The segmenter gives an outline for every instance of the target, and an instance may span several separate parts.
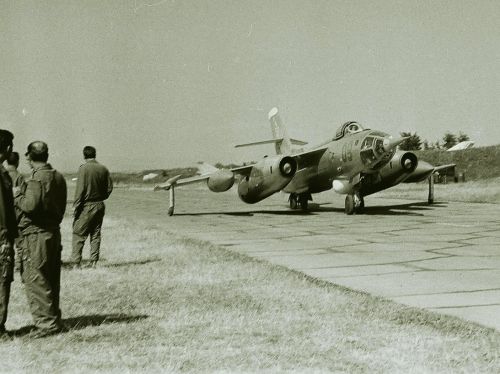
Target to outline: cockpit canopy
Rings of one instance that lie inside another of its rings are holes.
[[[365,129],[362,125],[355,121],[350,121],[345,123],[337,130],[335,139],[339,139],[343,137],[348,134],[352,134],[363,131]]]

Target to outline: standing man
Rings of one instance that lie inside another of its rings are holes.
[[[75,268],[79,268],[82,260],[82,252],[86,239],[90,234],[90,266],[95,268],[99,257],[101,238],[101,230],[105,209],[104,201],[109,197],[113,189],[113,183],[107,168],[96,161],[96,149],[91,146],[85,146],[83,149],[84,164],[80,166],[78,173],[73,207],[74,221],[73,225],[72,254],[72,260]]]
[[[61,242],[60,225],[66,208],[67,190],[65,178],[48,163],[48,145],[41,141],[35,141],[29,144],[25,156],[32,170],[32,178],[26,182],[24,191],[19,188],[15,189],[15,205],[23,212],[19,225],[22,236],[21,247],[22,256],[21,265],[21,273],[33,319],[37,330],[33,337],[43,337],[57,333],[62,330],[61,315],[59,304],[60,290],[61,256],[62,247]]]
[[[8,156],[6,160],[7,164],[6,169],[8,172],[11,178],[13,185],[13,187],[18,187],[22,186],[25,181],[24,177],[18,170],[20,157],[18,152],[11,152],[9,156]]]
[[[17,226],[12,189],[12,182],[10,176],[3,166],[3,162],[7,159],[12,150],[13,144],[13,134],[6,130],[0,129],[0,338],[6,335],[5,324],[7,317],[8,306],[10,294],[11,283],[13,280],[14,254],[13,244],[14,240],[17,236]]]
[[[24,176],[18,171],[19,162],[20,158],[18,152],[11,152],[9,156],[7,157],[6,162],[7,163],[6,168],[12,181],[12,184],[14,188],[18,187],[22,189],[25,182]],[[20,244],[21,238],[17,237],[14,243],[15,257],[15,269],[16,271],[20,270],[21,258],[20,248]],[[21,222],[20,221],[22,213],[17,207],[15,210],[17,222]]]

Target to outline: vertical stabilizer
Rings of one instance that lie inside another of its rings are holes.
[[[292,144],[290,139],[287,133],[286,128],[282,122],[278,112],[278,109],[275,107],[270,110],[268,114],[269,122],[270,120],[272,134],[274,139],[280,139],[281,141],[275,143],[276,154],[290,154],[292,149]]]

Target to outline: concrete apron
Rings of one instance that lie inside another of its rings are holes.
[[[183,201],[176,209],[176,216],[164,218],[168,228],[183,235],[205,240],[238,252],[297,270],[314,277],[390,299],[396,302],[458,317],[500,330],[500,215],[498,205],[471,203],[437,203],[430,206],[422,202],[369,197],[365,214],[348,216],[343,213],[343,201],[338,199],[332,204],[328,202],[332,194],[320,195],[319,204],[311,204],[311,213],[291,211],[279,194],[255,205],[246,205],[230,195],[196,192],[184,192]]]

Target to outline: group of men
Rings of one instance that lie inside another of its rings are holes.
[[[32,172],[30,178],[26,179],[18,172],[19,154],[13,151],[13,135],[10,131],[0,129],[0,339],[11,335],[5,329],[11,285],[14,278],[14,267],[19,268],[35,327],[30,336],[37,338],[54,334],[63,330],[59,300],[60,295],[61,259],[62,248],[60,226],[66,210],[67,194],[67,186],[64,177],[48,163],[48,145],[42,141],[35,141],[29,144],[25,155]],[[89,235],[91,249],[90,266],[95,267],[99,257],[102,224],[105,211],[104,202],[112,192],[113,186],[108,169],[96,161],[96,149],[87,145],[83,150],[85,163],[79,168],[73,206],[73,214],[72,263],[74,268],[80,268],[85,240]],[[6,160],[7,166],[2,166]]]

